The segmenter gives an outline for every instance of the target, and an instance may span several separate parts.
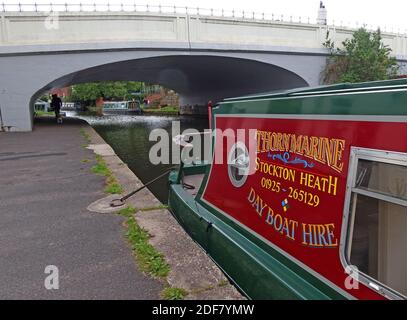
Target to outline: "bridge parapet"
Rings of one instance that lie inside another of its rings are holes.
[[[349,27],[320,25],[308,18],[290,17],[270,14],[181,7],[119,5],[102,6],[84,5],[44,5],[0,5],[0,47],[38,45],[83,44],[82,48],[86,48],[86,44],[127,42],[150,43],[177,43],[190,48],[198,47],[202,49],[207,44],[209,49],[215,45],[223,45],[225,50],[241,50],[268,51],[273,47],[283,47],[292,52],[299,51],[321,54],[327,31],[332,39],[338,44],[350,37],[355,29]],[[407,59],[407,35],[390,32],[382,32],[383,42],[391,48],[395,56],[402,60]]]

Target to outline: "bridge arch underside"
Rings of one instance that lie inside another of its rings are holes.
[[[31,99],[31,104],[39,96],[45,92],[57,87],[63,87],[75,84],[98,81],[141,81],[153,84],[159,84],[180,94],[180,105],[204,105],[209,101],[217,102],[225,98],[243,95],[308,86],[307,82],[300,76],[290,71],[275,65],[247,59],[213,56],[201,56],[173,55],[148,58],[144,58],[110,63],[74,72],[57,79],[39,90]]]

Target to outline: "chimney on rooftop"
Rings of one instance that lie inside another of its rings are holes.
[[[318,13],[317,24],[322,25],[327,25],[327,11],[324,4],[323,5],[323,1],[320,1],[320,5]]]

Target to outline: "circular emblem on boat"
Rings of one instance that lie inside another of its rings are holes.
[[[239,141],[233,145],[229,152],[228,157],[228,175],[232,185],[238,188],[244,185],[246,181],[249,174],[250,160],[248,149],[244,143]]]

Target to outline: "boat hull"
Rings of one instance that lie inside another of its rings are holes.
[[[124,110],[119,109],[115,110],[103,110],[103,114],[106,115],[138,115],[142,114],[141,110],[132,110],[126,109]]]

